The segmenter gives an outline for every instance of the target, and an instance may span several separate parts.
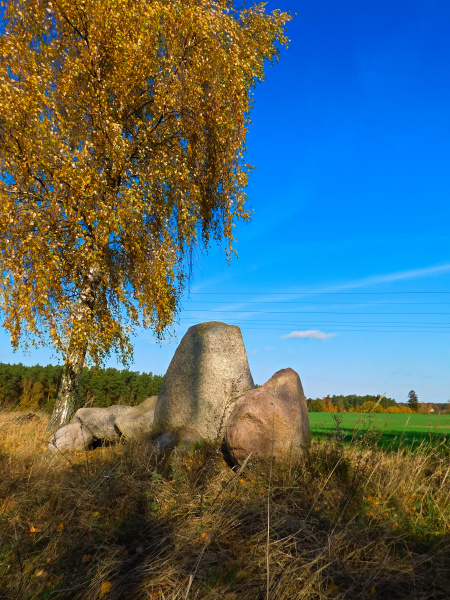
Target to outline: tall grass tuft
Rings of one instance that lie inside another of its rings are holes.
[[[378,445],[375,437],[343,444],[338,425],[333,436],[313,443],[298,464],[284,465],[251,462],[234,472],[225,465],[219,445],[198,445],[192,449],[176,449],[169,457],[156,456],[147,440],[97,448],[92,452],[52,455],[45,451],[47,416],[42,413],[32,420],[16,420],[20,413],[0,412],[0,598],[23,600],[69,599],[84,600],[175,600],[202,599],[249,600],[323,600],[327,599],[442,600],[450,599],[450,466],[445,448],[423,444],[418,449],[388,452]]]

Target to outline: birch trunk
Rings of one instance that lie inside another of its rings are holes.
[[[84,346],[77,343],[74,339],[74,334],[72,334],[72,338],[69,343],[69,349],[66,356],[61,380],[55,405],[51,418],[46,431],[52,433],[69,422],[73,416],[77,399],[79,383],[79,379],[85,360],[87,349],[87,342]],[[72,320],[73,328],[76,329],[76,324],[83,322],[89,322],[92,318],[96,295],[100,279],[98,268],[91,268],[85,284],[80,293],[74,312]]]

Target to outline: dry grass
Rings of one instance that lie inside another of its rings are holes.
[[[269,481],[270,465],[249,465],[240,473],[234,473],[225,465],[219,447],[206,446],[190,451],[177,450],[164,460],[155,456],[145,441],[97,449],[89,453],[75,453],[54,457],[44,451],[47,416],[41,413],[34,421],[17,423],[18,413],[0,413],[0,598],[22,600],[33,599],[126,600],[130,599],[320,600],[324,599],[446,600],[450,599],[450,464],[444,448],[422,447],[419,451],[389,454],[375,447],[345,446],[333,439],[314,443],[300,464],[282,468],[274,465]]]

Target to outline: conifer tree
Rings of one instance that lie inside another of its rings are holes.
[[[408,405],[410,409],[416,412],[417,412],[419,403],[417,393],[413,390],[411,390],[408,394]]]

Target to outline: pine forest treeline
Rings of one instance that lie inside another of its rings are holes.
[[[78,400],[76,409],[83,406],[94,407],[107,407],[114,404],[137,405],[150,396],[158,394],[163,380],[163,375],[110,368],[83,368],[80,380]],[[36,366],[27,367],[22,364],[10,364],[0,363],[0,409],[31,411],[40,410],[51,413],[57,397],[63,367],[58,365]],[[316,399],[308,398],[308,412],[361,412],[410,413],[450,413],[450,404],[419,403],[416,412],[405,403],[397,403],[393,398],[383,397],[377,405],[379,396],[373,395],[334,395]]]
[[[158,394],[162,383],[163,376],[126,370],[120,370],[113,368],[83,368],[80,379],[78,400],[76,408],[84,406],[105,407],[115,404],[137,405],[149,396]],[[0,363],[0,408],[8,409],[52,411],[57,397],[63,367],[55,365],[42,366],[38,365],[29,367],[20,364],[10,364]]]

